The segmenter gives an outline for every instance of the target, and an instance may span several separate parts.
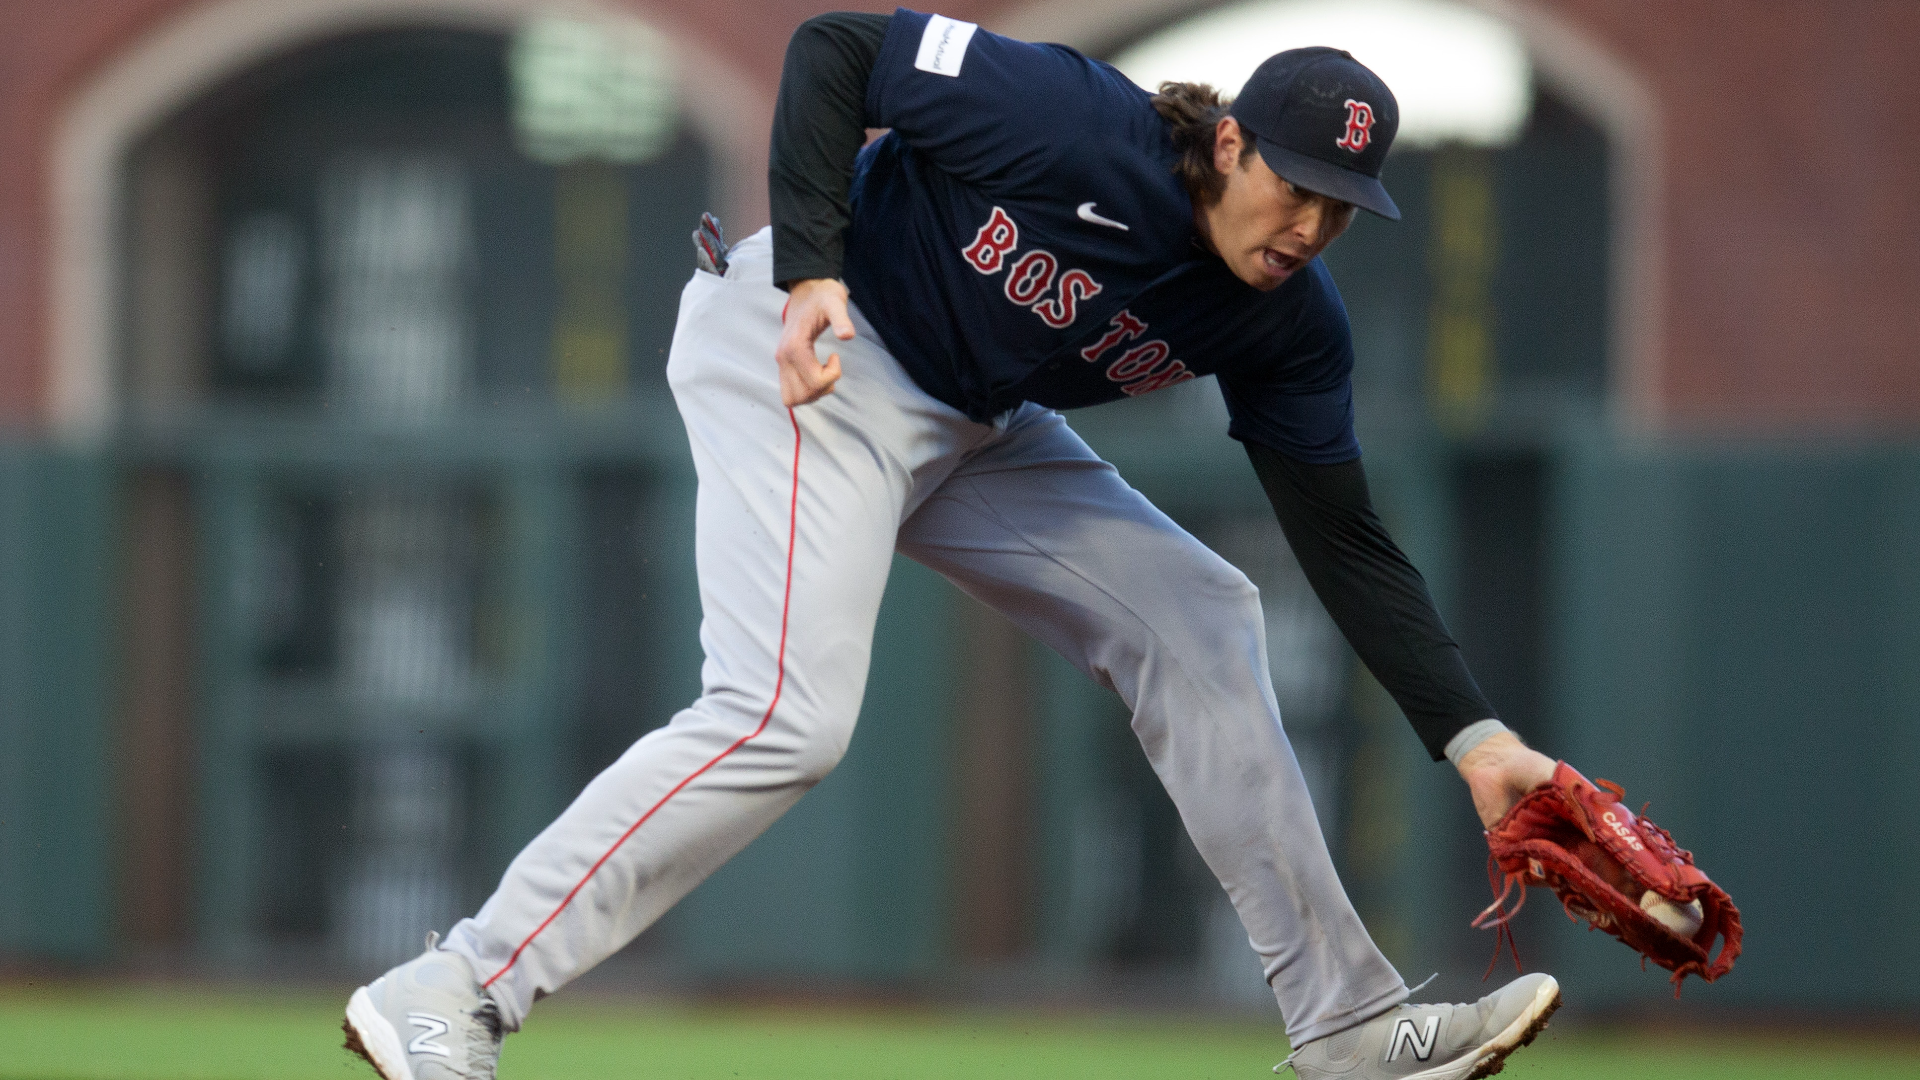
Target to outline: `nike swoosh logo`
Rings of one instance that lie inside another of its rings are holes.
[[[1130,231],[1127,225],[1103,216],[1094,211],[1096,201],[1088,201],[1079,205],[1077,209],[1077,216],[1084,221],[1124,231]]]

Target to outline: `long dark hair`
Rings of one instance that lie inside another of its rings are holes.
[[[1173,171],[1183,182],[1190,196],[1199,206],[1210,206],[1218,202],[1224,192],[1227,177],[1214,167],[1215,134],[1219,120],[1227,115],[1231,101],[1209,84],[1166,81],[1159,84],[1158,91],[1151,99],[1152,106],[1169,124],[1172,141],[1181,156]],[[1255,151],[1253,140],[1246,138],[1242,151],[1242,162]]]

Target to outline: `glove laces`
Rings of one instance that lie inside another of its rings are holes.
[[[1518,874],[1501,874],[1495,857],[1490,852],[1488,858],[1488,874],[1490,889],[1498,891],[1493,902],[1473,919],[1470,925],[1477,929],[1493,929],[1496,934],[1496,947],[1482,981],[1487,981],[1496,967],[1504,945],[1512,954],[1517,972],[1523,969],[1510,921],[1523,909],[1528,889],[1524,877]],[[1517,888],[1518,894],[1510,910],[1505,905]]]

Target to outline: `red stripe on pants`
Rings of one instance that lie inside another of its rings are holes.
[[[776,682],[771,700],[757,727],[680,781],[654,804],[607,849],[559,904],[515,949],[506,964],[482,983],[482,988],[488,988],[514,966],[522,953],[568,906],[581,890],[630,837],[670,800],[689,784],[749,741],[763,733],[780,698],[784,682],[784,654],[787,637],[797,520],[798,471],[801,445],[801,433],[795,415],[790,407],[788,411],[794,434],[793,481],[790,497],[790,525],[779,640],[776,662]]]

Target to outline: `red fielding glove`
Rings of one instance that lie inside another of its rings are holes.
[[[1489,875],[1497,899],[1472,922],[1478,928],[1495,928],[1511,937],[1508,921],[1520,910],[1528,886],[1547,886],[1559,897],[1570,919],[1581,919],[1619,939],[1672,974],[1676,996],[1685,977],[1693,973],[1709,983],[1728,972],[1741,951],[1742,931],[1739,912],[1729,896],[1694,865],[1693,854],[1677,847],[1668,831],[1626,809],[1623,789],[1603,779],[1594,784],[1562,760],[1551,779],[1528,792],[1486,834],[1490,848]],[[1683,928],[1677,931],[1648,911],[1658,907]],[[1696,912],[1700,924],[1691,934],[1683,933],[1684,922]],[[1519,896],[1510,910],[1504,906],[1517,887]],[[1712,951],[1716,937],[1723,942],[1716,957]]]

